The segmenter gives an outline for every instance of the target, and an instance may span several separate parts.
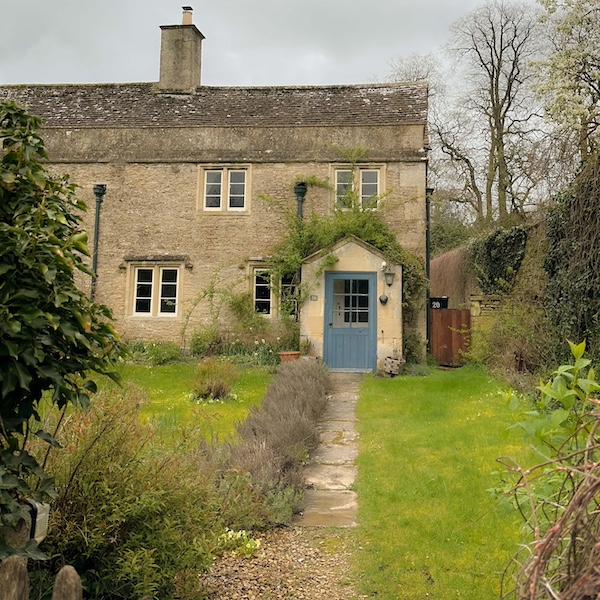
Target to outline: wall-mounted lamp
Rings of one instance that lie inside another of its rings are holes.
[[[395,272],[390,271],[386,271],[384,274],[385,281],[387,285],[388,286],[392,286],[395,276]]]

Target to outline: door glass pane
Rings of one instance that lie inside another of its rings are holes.
[[[369,322],[369,281],[362,279],[335,279],[333,282],[333,303],[331,321],[333,327],[351,327],[353,323],[365,324]]]

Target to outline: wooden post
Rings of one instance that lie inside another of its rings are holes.
[[[81,580],[75,569],[71,566],[63,566],[57,575],[52,596],[52,600],[82,600],[83,594]]]
[[[11,556],[3,560],[0,566],[0,594],[1,600],[29,600],[29,580],[27,571],[26,560],[20,557],[15,556]]]

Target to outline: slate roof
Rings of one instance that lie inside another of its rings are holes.
[[[115,127],[185,127],[298,126],[335,126],[394,125],[410,123],[426,124],[427,114],[427,85],[420,83],[311,87],[200,87],[195,94],[179,94],[157,93],[156,84],[148,83],[128,84],[54,85],[24,85],[0,86],[0,100],[11,99],[27,107],[30,112],[43,118],[45,126],[50,128]]]

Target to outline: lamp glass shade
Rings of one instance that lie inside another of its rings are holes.
[[[384,274],[386,284],[390,286],[392,285],[395,277],[395,273],[390,271],[386,271]]]

